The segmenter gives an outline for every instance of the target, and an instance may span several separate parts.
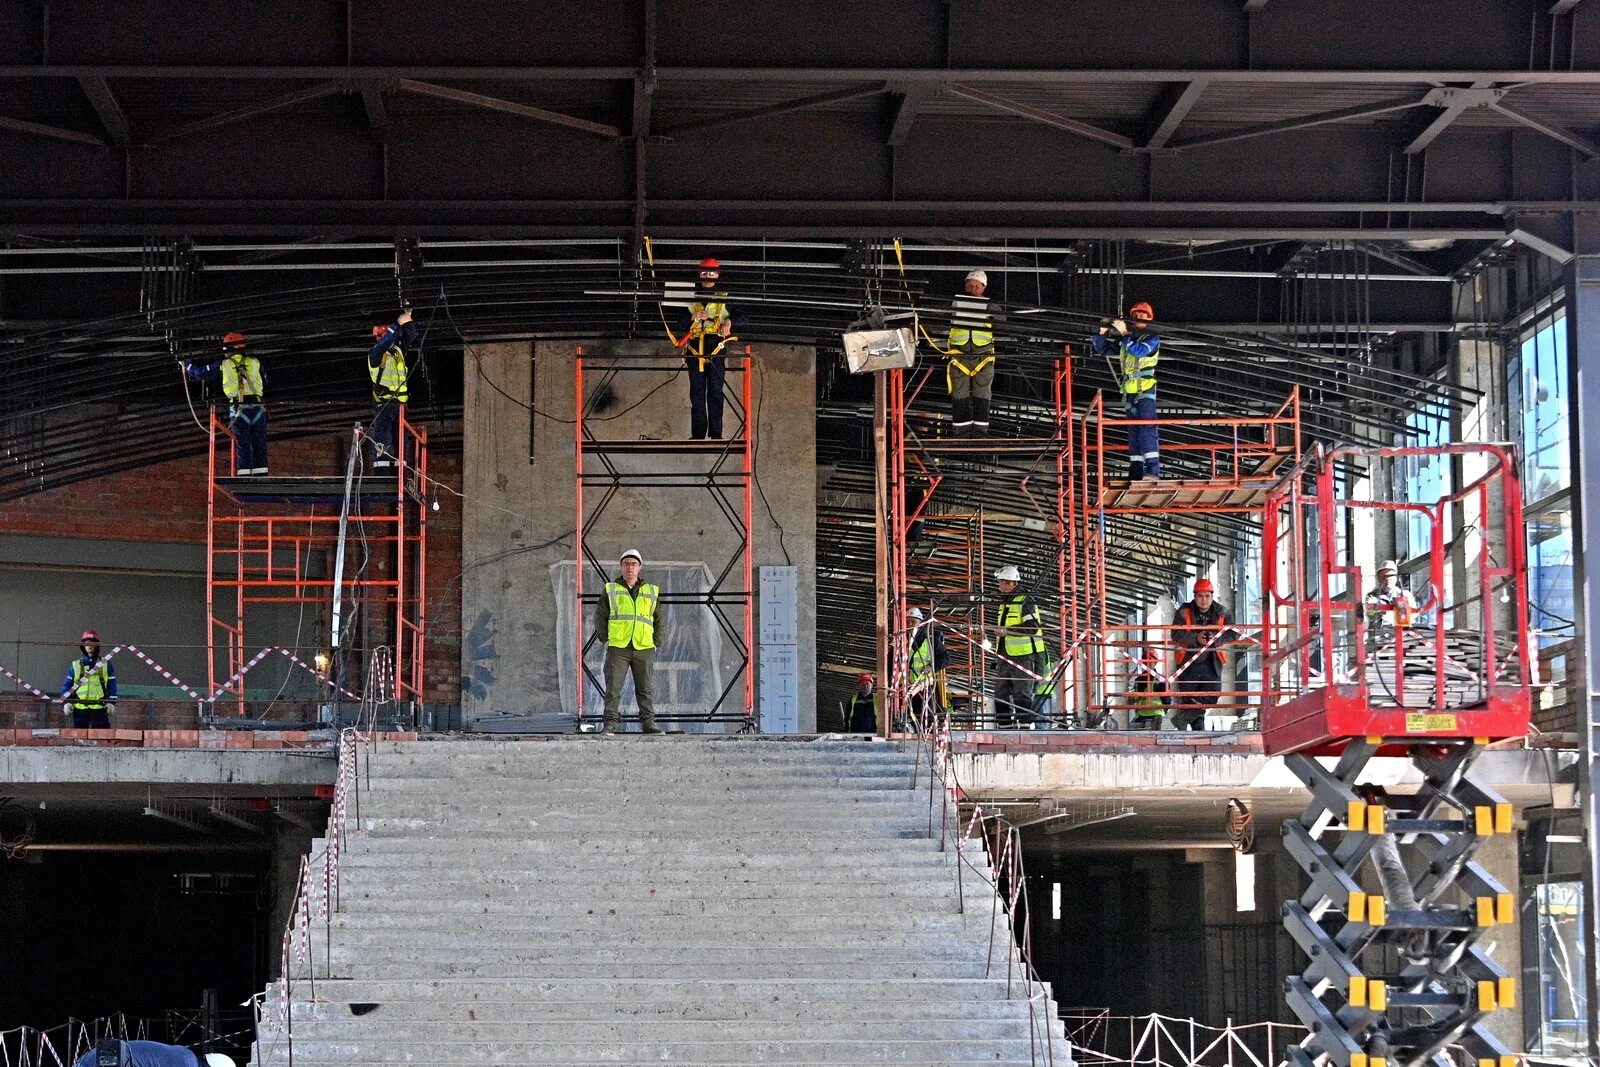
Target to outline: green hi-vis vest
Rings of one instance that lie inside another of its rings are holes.
[[[609,608],[607,644],[611,647],[646,650],[655,648],[653,618],[660,595],[659,587],[648,583],[640,583],[637,595],[630,594],[627,587],[617,582],[608,582],[605,587]]]
[[[380,402],[393,400],[405,404],[408,400],[408,374],[403,350],[397,344],[385,352],[377,366],[368,365],[374,387],[374,400]]]
[[[1165,709],[1162,698],[1149,692],[1153,680],[1147,678],[1137,682],[1129,692],[1135,718],[1145,718],[1160,717],[1164,715]]]
[[[73,684],[68,700],[70,706],[81,709],[98,709],[104,706],[108,689],[108,667],[103,660],[97,661],[85,677],[83,661],[79,658],[73,661],[71,675]]]
[[[1125,346],[1120,355],[1121,370],[1123,381],[1123,391],[1125,395],[1136,396],[1157,388],[1156,371],[1160,356],[1159,350],[1144,356],[1137,356],[1127,351]]]
[[[1012,658],[1027,656],[1044,651],[1045,647],[1042,628],[1036,621],[1032,635],[1011,633],[1023,625],[1023,607],[1027,599],[1024,594],[1018,593],[1001,603],[997,613],[997,627],[1007,630],[1000,649],[1002,655]]]
[[[932,634],[925,635],[920,645],[915,645],[911,651],[909,668],[910,672],[910,682],[914,685],[919,684],[932,677],[934,673],[933,664],[933,643]]]
[[[221,375],[224,394],[231,400],[237,402],[248,396],[264,399],[264,387],[258,358],[247,356],[228,356],[221,361]]]
[[[1035,690],[1035,696],[1053,696],[1055,691],[1057,662],[1052,660],[1046,667],[1041,678],[1036,681]]]

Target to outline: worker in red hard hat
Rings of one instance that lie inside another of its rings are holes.
[[[1154,311],[1150,303],[1141,301],[1129,307],[1127,318],[1108,319],[1091,338],[1091,348],[1096,355],[1118,355],[1118,361],[1114,366],[1119,382],[1124,409],[1129,420],[1129,480],[1161,477],[1159,426],[1154,424],[1157,414],[1156,371],[1160,356],[1160,339],[1153,327]]]
[[[228,429],[234,440],[234,473],[240,477],[269,474],[267,455],[267,412],[264,401],[265,379],[259,360],[245,351],[245,334],[231,330],[221,336],[221,352],[216,359],[207,362],[189,361],[184,364],[190,377],[203,380],[220,373],[222,390],[229,403]]]
[[[114,711],[118,693],[117,677],[113,663],[100,657],[100,641],[96,631],[86,628],[80,637],[79,656],[70,662],[61,686],[64,713],[70,715],[72,727],[81,729],[110,728],[110,714]]]
[[[373,405],[369,436],[374,452],[373,465],[376,470],[392,469],[399,460],[398,429],[409,396],[408,383],[410,369],[407,364],[406,349],[413,345],[417,332],[410,308],[404,308],[391,325],[374,325],[367,363],[372,386]]]
[[[857,689],[845,711],[844,722],[846,732],[871,734],[876,732],[879,710],[879,699],[874,690],[874,676],[869,672],[862,672],[857,679]]]
[[[681,336],[676,342],[684,349],[689,378],[691,417],[691,440],[723,438],[724,390],[726,358],[722,353],[727,344],[736,339],[735,332],[744,323],[744,315],[727,301],[727,293],[720,288],[721,266],[719,259],[708,257],[700,260],[697,284],[677,323]]]
[[[994,344],[994,323],[986,295],[987,275],[984,270],[975,269],[968,272],[963,281],[963,291],[953,299],[951,325],[946,339],[947,387],[951,397],[954,436],[987,435],[989,431],[992,385],[996,372],[996,354]]]
[[[1203,730],[1206,712],[1217,703],[1221,692],[1222,668],[1227,662],[1226,643],[1238,638],[1227,612],[1215,599],[1215,587],[1208,578],[1202,577],[1193,584],[1193,598],[1177,609],[1171,629],[1178,651],[1177,667],[1174,673],[1175,687],[1181,695],[1172,719],[1176,729]]]

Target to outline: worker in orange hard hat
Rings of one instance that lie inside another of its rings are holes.
[[[72,728],[110,728],[110,714],[114,711],[118,693],[117,676],[111,660],[101,658],[99,652],[100,644],[97,632],[91,629],[82,631],[79,649],[80,655],[69,663],[60,691],[66,713],[71,715]]]
[[[1193,584],[1193,598],[1177,610],[1172,625],[1173,640],[1178,647],[1178,658],[1173,680],[1181,696],[1171,720],[1176,729],[1203,730],[1206,712],[1217,703],[1221,692],[1222,668],[1228,660],[1224,643],[1238,638],[1227,612],[1216,600],[1214,583],[1203,577]]]
[[[235,330],[222,335],[222,352],[217,358],[208,362],[189,361],[185,364],[187,372],[192,378],[205,379],[220,372],[222,389],[229,403],[228,429],[234,440],[235,474],[243,477],[269,474],[267,455],[267,413],[264,402],[265,378],[258,359],[245,352],[245,335]]]
[[[722,352],[744,320],[744,315],[728,302],[726,293],[720,289],[721,265],[717,258],[708,257],[700,260],[697,285],[677,325],[682,335],[678,345],[684,349],[689,376],[692,439],[719,439],[723,437],[724,388],[726,361]]]
[[[372,342],[367,361],[372,385],[373,408],[369,434],[375,454],[373,463],[374,469],[392,469],[399,459],[398,426],[408,400],[408,385],[409,371],[405,350],[413,345],[417,332],[410,308],[404,308],[391,325],[373,325]]]
[[[856,733],[876,733],[879,701],[874,689],[874,676],[869,672],[862,672],[857,679],[857,689],[845,710],[844,719],[845,732]]]
[[[1130,306],[1126,320],[1118,317],[1105,321],[1091,338],[1091,348],[1096,355],[1120,354],[1115,365],[1125,412],[1132,422],[1129,426],[1129,473],[1131,481],[1147,477],[1160,478],[1159,426],[1153,424],[1156,417],[1156,371],[1160,355],[1160,339],[1153,327],[1154,313],[1151,303],[1141,301]]]

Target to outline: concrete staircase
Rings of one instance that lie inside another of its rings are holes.
[[[320,923],[312,927],[315,1000],[303,978],[293,986],[294,1064],[988,1064],[1071,1063],[1053,1003],[1039,994],[1034,1025],[1014,952],[1009,998],[1006,954],[1013,951],[1003,918],[996,924],[990,964],[991,894],[980,854],[964,872],[967,914],[957,913],[954,856],[928,837],[928,781],[910,790],[913,755],[893,747],[864,742],[622,736],[538,741],[455,740],[381,745],[371,759],[370,790],[361,786],[359,831],[346,838],[341,911],[333,919],[330,968]],[[265,1021],[256,1063],[288,1064],[286,1035]]]

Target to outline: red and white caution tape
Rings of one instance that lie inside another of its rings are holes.
[[[201,695],[198,691],[192,688],[149,656],[136,646],[130,645],[126,649],[153,669],[157,674],[193,699],[199,700]]]

